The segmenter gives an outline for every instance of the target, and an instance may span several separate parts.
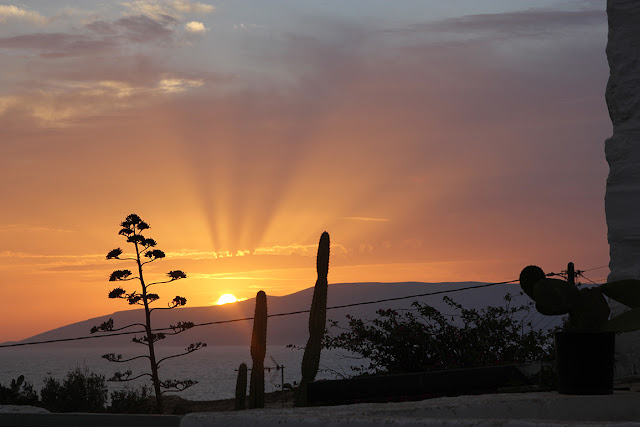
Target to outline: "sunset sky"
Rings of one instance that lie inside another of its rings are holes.
[[[187,298],[189,306],[209,305],[225,293],[248,299],[261,289],[269,295],[286,295],[315,284],[315,252],[323,230],[331,233],[330,283],[376,281],[499,281],[516,279],[523,266],[537,264],[547,271],[560,271],[569,260],[584,270],[609,263],[603,200],[608,169],[602,145],[612,132],[604,97],[608,69],[605,53],[607,27],[604,1],[542,0],[362,0],[336,1],[286,0],[164,1],[25,0],[0,2],[0,300],[0,341],[20,339],[65,324],[130,308],[124,301],[107,300],[110,271],[133,266],[104,259],[110,249],[127,246],[117,231],[126,214],[137,213],[152,226],[148,233],[168,255],[148,270],[150,277],[179,267],[190,277],[157,290],[164,302],[178,294]],[[606,268],[589,275],[594,281],[606,277]]]

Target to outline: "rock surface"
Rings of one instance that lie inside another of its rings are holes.
[[[0,413],[12,413],[35,414],[46,414],[50,412],[43,408],[31,406],[13,405],[0,405]]]

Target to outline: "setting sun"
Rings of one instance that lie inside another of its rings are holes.
[[[233,303],[238,301],[236,297],[234,295],[230,294],[224,294],[218,299],[216,304],[221,305],[229,303]]]

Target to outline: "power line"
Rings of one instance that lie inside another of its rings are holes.
[[[594,285],[599,285],[596,282],[587,277],[581,272],[577,274],[579,275],[577,276],[579,276],[585,279],[590,282],[590,283]]]
[[[327,310],[337,309],[365,305],[416,298],[456,292],[514,283],[519,281],[519,279],[486,284],[475,286],[469,286],[461,288],[444,290],[400,297],[395,297],[327,307]],[[75,341],[127,335],[143,334],[147,331],[126,331],[128,332],[105,333],[105,334],[66,338],[31,342],[0,345],[0,348],[4,348],[44,344]],[[193,327],[207,326],[253,320],[253,317],[241,318],[217,321],[207,322],[193,325]],[[311,311],[308,309],[289,312],[273,314],[268,315],[267,317],[279,317],[307,313]],[[175,328],[167,327],[163,328],[152,329],[152,332],[175,331]],[[580,270],[580,273],[604,268],[609,266],[606,265],[585,270]],[[562,275],[557,273],[549,273],[545,276]],[[536,325],[541,321],[539,320]]]
[[[610,267],[608,266],[610,265],[606,265],[602,266],[589,269],[584,270],[580,270],[580,272],[587,272],[596,270],[606,268]]]
[[[460,288],[437,291],[400,297],[387,298],[383,299],[327,307],[327,310],[374,304],[393,301],[430,296],[467,290],[484,288],[492,286],[514,283],[518,281],[518,279],[513,280]],[[127,332],[122,332],[67,338],[49,340],[33,342],[0,345],[0,348],[16,347],[23,346],[44,344],[84,340],[126,335],[141,334],[146,333],[146,331],[129,331]],[[239,322],[242,321],[253,320],[253,317],[240,318],[227,320],[207,322],[193,325],[193,327],[197,327]],[[289,312],[272,314],[267,317],[279,317],[307,313],[311,311],[308,309]],[[153,329],[152,332],[159,332],[173,330],[175,328],[168,327],[164,328]]]

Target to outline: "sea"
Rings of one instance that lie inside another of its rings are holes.
[[[120,350],[112,348],[56,348],[46,349],[41,346],[27,347],[5,348],[0,349],[0,384],[7,386],[15,379],[21,375],[38,391],[43,387],[45,378],[49,376],[63,381],[68,372],[78,368],[110,378],[114,372],[131,369],[134,375],[150,371],[147,359],[140,359],[124,363],[112,363],[100,357],[104,354],[109,353],[121,354],[126,358],[142,354],[139,350],[129,347]],[[234,398],[238,366],[244,362],[251,369],[252,362],[248,346],[209,346],[187,355],[166,360],[160,370],[160,379],[193,379],[199,383],[179,393],[180,397],[191,400],[202,401]],[[282,346],[267,346],[267,354],[265,360],[265,392],[279,391],[284,383],[300,382],[303,350]],[[350,367],[368,363],[367,359],[358,359],[356,355],[337,350],[329,351],[323,350],[321,354],[320,369],[315,379],[334,379],[347,377],[354,374]],[[111,391],[151,384],[147,376],[128,383],[106,382],[107,388]],[[159,358],[184,352],[184,347],[158,347]]]

